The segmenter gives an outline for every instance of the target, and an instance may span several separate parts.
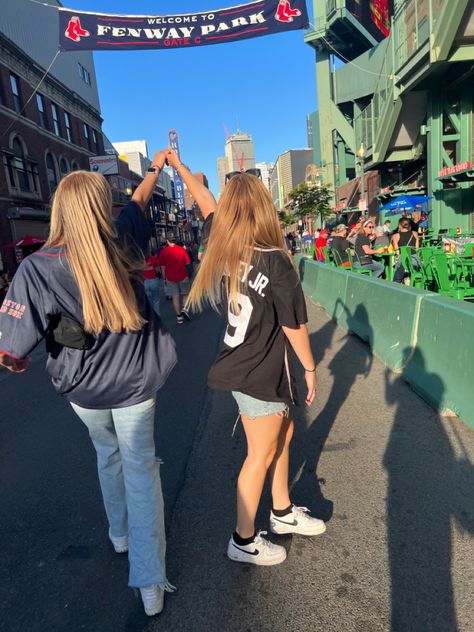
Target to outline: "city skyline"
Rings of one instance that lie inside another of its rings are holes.
[[[254,40],[186,50],[160,51],[118,51],[94,53],[104,132],[112,140],[147,139],[150,157],[168,143],[168,131],[175,128],[179,133],[182,158],[193,171],[206,173],[210,187],[216,196],[219,191],[216,160],[222,153],[226,138],[225,126],[249,131],[254,138],[256,162],[273,162],[278,155],[289,148],[306,146],[306,115],[316,109],[314,52],[303,42],[303,32],[296,31]],[[150,4],[144,0],[118,2],[110,0],[69,0],[68,5],[79,10],[142,14],[150,13]],[[164,1],[153,8],[153,12],[162,14],[222,7],[222,0],[175,0],[171,2]],[[286,79],[296,86],[298,98],[292,99],[285,112],[273,104],[281,102]],[[255,72],[255,61],[268,70]],[[181,85],[186,89],[181,96],[176,96]],[[292,62],[297,55],[298,65]]]

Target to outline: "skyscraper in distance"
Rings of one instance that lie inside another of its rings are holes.
[[[274,163],[268,162],[260,162],[256,164],[256,168],[260,169],[262,181],[265,187],[270,191],[271,187],[270,182],[270,175],[274,167]]]
[[[244,171],[250,168],[255,168],[255,155],[252,135],[238,131],[237,132],[228,136],[226,140],[225,149],[225,154],[227,161],[228,172],[244,170]]]

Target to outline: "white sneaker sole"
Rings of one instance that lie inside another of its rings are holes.
[[[281,553],[270,558],[264,558],[260,556],[253,556],[250,554],[239,553],[236,549],[232,549],[229,545],[227,552],[228,557],[233,561],[238,562],[251,564],[263,566],[270,566],[277,565],[285,561],[287,556],[286,550],[282,547],[283,549]]]
[[[113,546],[116,553],[119,554],[127,553],[128,551],[128,538],[122,537],[124,538],[114,538],[110,535],[110,531],[109,533],[109,539],[111,542]]]
[[[314,536],[323,534],[326,530],[326,526],[324,521],[320,527],[311,529],[305,529],[296,524],[296,526],[290,525],[286,526],[282,523],[275,523],[272,521],[270,521],[270,531],[275,534],[280,535],[296,534],[300,535],[309,536]]]
[[[147,607],[144,602],[142,596],[142,601],[144,608],[145,614],[148,616],[155,616],[159,614],[163,611],[164,605],[164,591],[162,591],[161,598],[161,599],[155,608]]]
[[[152,617],[152,616],[156,616],[162,612],[163,610],[164,605],[162,604],[160,608],[156,610],[150,610],[145,607],[144,606],[144,610],[146,615]]]

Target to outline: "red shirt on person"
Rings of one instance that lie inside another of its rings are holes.
[[[148,280],[155,279],[157,275],[156,274],[156,270],[159,266],[159,257],[156,255],[152,255],[146,259],[144,269],[144,280]]]
[[[328,230],[321,230],[319,236],[315,242],[315,252],[317,260],[323,262],[325,261],[324,257],[323,248],[327,246],[328,238]]]
[[[186,265],[190,264],[191,260],[188,254],[184,248],[175,244],[170,244],[161,251],[158,259],[159,265],[165,268],[165,276],[167,281],[174,282],[179,282],[188,277]]]

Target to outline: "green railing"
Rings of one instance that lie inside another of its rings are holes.
[[[406,0],[398,5],[392,21],[392,26],[389,43],[372,101],[355,119],[356,147],[363,143],[370,153],[376,143],[379,126],[385,119],[386,111],[394,102],[396,98],[396,83],[402,68],[423,46],[429,42],[430,34],[430,29],[435,27],[445,5],[453,0]]]

